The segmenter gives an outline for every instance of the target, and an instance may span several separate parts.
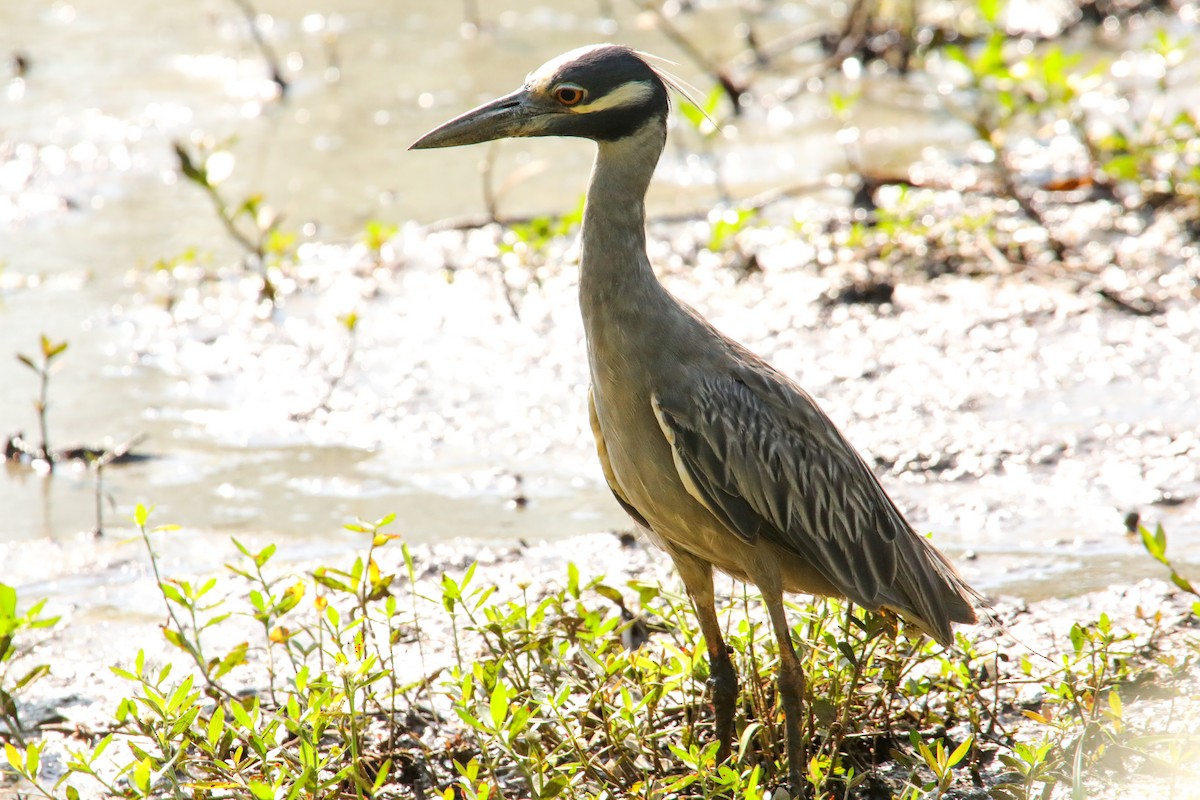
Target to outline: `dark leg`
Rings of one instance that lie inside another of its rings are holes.
[[[809,742],[804,730],[802,715],[806,690],[803,669],[794,647],[781,593],[778,589],[771,591],[766,587],[761,587],[779,646],[780,662],[778,681],[779,693],[784,705],[788,755],[789,775],[793,797],[808,797],[806,782]]]
[[[738,678],[724,642],[716,610],[711,565],[686,553],[672,553],[671,555],[695,608],[699,624],[706,641],[710,667],[709,683],[712,693],[715,721],[715,732],[719,745],[717,756],[718,761],[723,761],[729,757],[733,738],[734,718],[738,693]]]

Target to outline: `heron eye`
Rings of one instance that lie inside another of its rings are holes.
[[[563,105],[569,107],[577,105],[583,100],[585,93],[583,89],[579,87],[571,85],[563,85],[554,90],[554,98]]]

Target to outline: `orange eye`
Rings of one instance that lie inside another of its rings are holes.
[[[583,89],[579,87],[571,85],[564,85],[557,88],[554,92],[555,99],[563,105],[569,107],[577,105],[583,100],[585,94]]]

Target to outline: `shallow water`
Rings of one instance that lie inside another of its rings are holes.
[[[32,64],[25,78],[9,80],[0,108],[0,264],[0,433],[36,434],[33,374],[4,353],[35,353],[39,333],[71,344],[52,380],[50,420],[54,446],[145,436],[142,462],[106,469],[105,518],[122,529],[135,502],[154,504],[157,522],[181,522],[189,532],[171,547],[176,569],[217,568],[227,534],[282,540],[304,557],[343,550],[356,542],[341,524],[395,512],[398,530],[415,540],[542,538],[628,526],[600,479],[586,425],[583,351],[571,269],[552,270],[512,317],[496,276],[493,233],[429,235],[411,223],[482,212],[478,165],[487,149],[412,154],[404,148],[419,134],[472,104],[512,88],[533,65],[581,43],[612,38],[671,56],[671,48],[639,18],[597,22],[593,3],[562,12],[517,2],[472,39],[459,36],[459,4],[332,2],[306,17],[284,2],[260,5],[296,79],[287,102],[278,104],[232,4],[193,5],[104,0],[78,5],[12,0],[0,7],[0,53],[24,52]],[[1199,557],[1195,431],[1200,429],[1196,310],[1177,307],[1170,322],[1138,320],[1073,299],[1069,288],[954,281],[902,291],[894,315],[842,309],[832,321],[816,311],[828,281],[798,268],[808,256],[781,242],[766,251],[779,267],[741,284],[713,265],[669,272],[671,287],[809,386],[863,449],[899,466],[885,481],[922,527],[955,552],[975,551],[964,571],[988,588],[1034,593],[1077,591],[1157,571],[1121,531],[1120,516],[1131,507],[1166,522],[1175,553]],[[176,182],[170,141],[198,130],[218,139],[236,136],[230,194],[259,189],[303,235],[301,286],[266,320],[236,277],[180,296],[173,316],[160,310],[165,284],[149,275],[153,263],[195,246],[216,267],[238,258],[199,190]],[[49,478],[13,466],[0,471],[0,504],[13,511],[0,528],[4,580],[71,599],[138,566],[124,547],[88,534],[95,524],[95,476],[69,467]],[[722,168],[736,195],[818,181],[846,165],[822,100],[740,125]],[[503,196],[502,211],[519,214],[571,208],[582,191],[591,151],[587,143],[542,141],[498,145],[495,174],[533,173]],[[862,149],[879,166],[917,157],[921,148],[963,142],[962,129],[905,105],[867,102],[859,109]],[[684,135],[674,137],[651,199],[655,213],[707,207],[715,201],[707,162]],[[381,269],[353,243],[369,218],[404,225]],[[724,43],[736,12],[680,20],[700,41]],[[962,476],[932,477],[902,464],[946,453]],[[784,5],[773,26],[802,25],[814,12]],[[353,309],[362,319],[353,343],[335,318]],[[660,247],[694,234],[675,228],[656,231]],[[292,416],[316,409],[327,395],[329,408],[300,424]],[[352,348],[346,380],[327,390]],[[913,329],[920,333],[900,350],[892,343]],[[686,62],[676,71],[701,84]]]

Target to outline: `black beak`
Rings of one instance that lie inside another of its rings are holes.
[[[502,97],[479,106],[443,124],[427,133],[411,145],[409,149],[424,149],[467,145],[504,138],[532,135],[531,123],[540,113],[531,105],[529,92],[523,88]]]

